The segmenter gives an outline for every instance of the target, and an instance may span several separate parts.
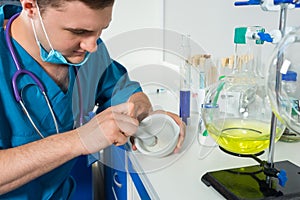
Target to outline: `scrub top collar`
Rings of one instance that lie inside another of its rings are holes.
[[[18,42],[13,39],[13,45],[15,48],[16,53],[18,57],[18,60],[23,68],[32,72],[39,76],[38,77],[43,83],[47,83],[47,85],[44,84],[45,89],[46,87],[47,93],[50,92],[48,87],[50,86],[52,91],[54,88],[55,93],[63,93],[64,95],[68,95],[73,88],[72,86],[73,86],[75,79],[75,72],[74,67],[69,67],[69,82],[68,89],[66,93],[64,93],[61,89],[55,82],[48,74],[39,64],[36,60],[32,58],[30,54],[21,46],[20,46]],[[54,95],[49,94],[48,95],[50,99]],[[22,59],[21,59],[19,55],[22,55]]]

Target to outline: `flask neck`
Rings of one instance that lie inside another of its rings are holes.
[[[247,73],[248,75],[252,75],[257,76],[261,73],[259,73],[259,69],[261,66],[261,49],[260,45],[250,44],[235,44],[234,50],[233,71],[234,74],[241,73]]]
[[[261,76],[262,76],[261,53],[261,47],[263,43],[260,39],[256,36],[258,32],[264,32],[263,28],[259,26],[252,26],[250,27],[239,27],[235,29],[234,38],[234,46],[233,73],[247,73],[248,75]]]

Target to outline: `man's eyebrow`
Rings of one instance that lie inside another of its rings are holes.
[[[76,32],[94,32],[94,31],[86,29],[80,28],[66,28],[64,29],[69,31]]]
[[[90,30],[81,28],[63,28],[66,30],[74,32],[84,32],[89,33],[94,32],[94,30]],[[108,24],[108,25],[102,28],[102,30],[103,30],[108,28],[110,24]]]

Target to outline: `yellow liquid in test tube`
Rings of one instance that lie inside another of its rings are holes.
[[[267,123],[256,120],[232,119],[228,119],[224,120],[221,120],[212,124],[207,124],[206,127],[209,133],[214,139],[217,143],[227,151],[239,154],[255,154],[261,152],[269,147],[270,131],[270,123]],[[275,141],[278,141],[283,131],[278,128],[277,127]]]

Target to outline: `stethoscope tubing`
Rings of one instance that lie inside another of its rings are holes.
[[[17,70],[21,70],[21,68],[19,62],[15,53],[15,51],[13,51],[13,46],[11,41],[9,31],[10,33],[12,21],[18,17],[19,15],[19,13],[18,13],[14,15],[9,19],[9,21],[7,23],[6,28],[6,32],[5,36],[8,47],[10,51],[12,57],[16,66]]]
[[[16,82],[17,84],[17,78],[22,74],[26,74],[30,76],[38,86],[42,93],[45,93],[45,89],[43,85],[35,75],[31,72],[27,70],[22,69],[18,69],[20,70],[17,70],[15,74],[13,75],[12,80],[12,84],[14,92],[15,98],[17,102],[21,101],[21,96],[19,92],[18,91],[17,86]]]
[[[18,60],[11,41],[9,31],[10,33],[12,21],[18,17],[20,13],[17,13],[10,18],[6,26],[5,38],[11,55],[15,64],[15,66],[17,70],[14,74],[12,78],[12,84],[14,95],[16,100],[21,106],[27,117],[34,128],[43,139],[44,137],[42,133],[41,133],[35,124],[22,100],[21,96],[18,90],[17,84],[17,80],[20,75],[25,74],[26,74],[33,79],[33,80],[37,85],[43,95],[48,107],[52,117],[56,130],[57,133],[59,133],[59,129],[57,121],[54,113],[52,108],[51,107],[50,102],[46,94],[45,89],[43,85],[37,77],[31,72],[27,70],[21,68],[21,66]]]
[[[79,76],[77,76],[78,72],[78,70],[75,66],[76,79],[78,84],[77,83],[78,91],[79,98],[80,112],[79,121],[81,127],[83,124],[83,105],[82,92],[80,83]]]

